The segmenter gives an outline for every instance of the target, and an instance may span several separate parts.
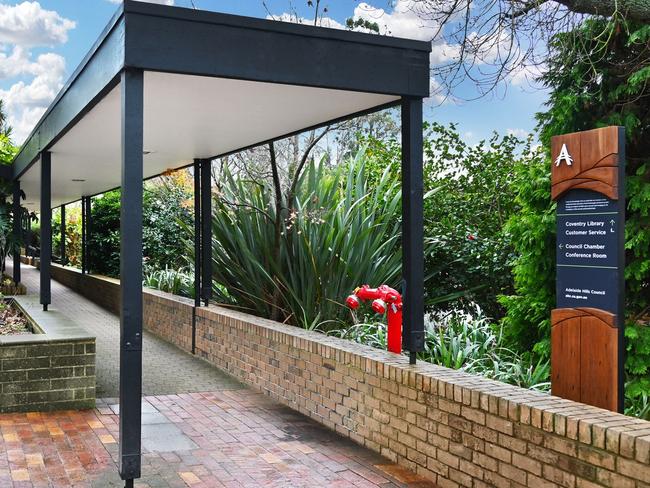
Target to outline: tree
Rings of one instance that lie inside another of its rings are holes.
[[[358,0],[354,15],[345,21],[348,29],[412,37],[433,42],[432,64],[433,86],[438,95],[460,97],[459,87],[472,84],[476,91],[476,96],[483,96],[505,86],[502,82],[532,80],[546,71],[546,60],[549,54],[547,43],[557,33],[574,31],[587,16],[607,21],[600,23],[602,31],[593,38],[600,42],[599,49],[604,46],[611,28],[622,20],[637,22],[650,22],[650,0],[376,0],[372,6]],[[325,18],[324,3],[307,1],[306,5],[312,9],[314,25],[337,25]],[[292,6],[289,16],[280,19],[305,23]],[[581,49],[581,57],[588,60],[591,54],[587,49]],[[380,7],[389,8],[389,12]]]

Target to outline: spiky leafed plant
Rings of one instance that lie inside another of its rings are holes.
[[[341,320],[347,312],[341,305],[343,296],[361,283],[399,285],[401,269],[400,230],[401,193],[399,181],[387,171],[370,187],[364,169],[364,155],[361,151],[349,164],[333,169],[326,169],[325,165],[311,164],[298,183],[291,211],[283,216],[284,225],[279,253],[273,253],[275,209],[272,189],[267,185],[236,178],[226,170],[221,181],[220,193],[215,200],[213,215],[213,277],[216,282],[224,285],[229,294],[218,298],[263,316],[271,316],[272,308],[277,307],[283,320],[310,329],[321,323]],[[279,292],[280,303],[273,301]]]

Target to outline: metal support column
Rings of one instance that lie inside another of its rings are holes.
[[[83,275],[86,271],[87,264],[86,243],[86,199],[82,195],[81,202],[81,272]]]
[[[91,256],[90,250],[91,246],[92,226],[92,198],[89,196],[84,198],[86,198],[85,211],[85,253],[86,261],[85,266],[86,266],[85,270],[86,274],[91,272],[91,265],[90,267],[91,260],[90,256]]]
[[[120,401],[119,424],[119,472],[127,487],[133,486],[133,480],[141,476],[141,407],[142,385],[142,324],[143,320],[142,281],[143,242],[142,233],[143,178],[143,71],[126,68],[121,75],[121,149],[122,153],[121,174],[120,245],[121,310],[120,317],[121,332],[120,343]]]
[[[51,294],[50,271],[52,247],[52,243],[51,220],[52,216],[51,205],[51,154],[48,150],[41,153],[41,180],[40,221],[40,302],[43,306],[43,310],[47,312],[48,306],[51,302]]]
[[[212,224],[211,217],[212,211],[211,188],[211,160],[202,160],[200,167],[201,205],[200,203],[201,221],[201,252],[202,276],[201,280],[202,288],[202,297],[207,307],[212,295]]]
[[[60,244],[61,262],[62,266],[67,266],[66,249],[66,205],[61,205],[60,210]]]
[[[423,232],[423,119],[421,98],[403,98],[401,106],[402,126],[402,234],[403,250],[402,265],[404,302],[403,309],[403,345],[410,353],[410,364],[416,364],[416,353],[423,350],[424,342],[424,284],[423,271],[424,267]]]
[[[196,344],[196,308],[201,307],[201,275],[202,271],[201,248],[201,172],[201,160],[195,158],[193,167],[194,175],[194,285],[195,295],[194,300],[195,308],[193,313],[192,332],[192,353],[195,354]]]
[[[20,203],[21,193],[20,182],[16,180],[13,187],[13,206],[12,210],[13,216],[13,232],[17,243],[13,251],[13,279],[16,284],[21,283],[21,260],[20,245],[22,242],[21,236],[23,235],[21,222],[22,216],[22,211]]]

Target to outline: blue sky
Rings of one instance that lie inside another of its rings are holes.
[[[74,70],[118,7],[119,0],[68,0],[10,1],[0,0],[0,97],[5,101],[17,144],[24,139],[61,86]],[[522,135],[533,130],[535,126],[534,114],[541,108],[546,96],[543,91],[534,89],[527,85],[510,85],[504,94],[466,102],[448,101],[441,105],[431,101],[425,111],[425,118],[445,123],[455,122],[469,143],[474,143],[496,131],[500,133],[512,132]],[[267,12],[261,0],[192,0],[196,8],[257,17],[267,17]],[[391,8],[388,0],[365,0],[370,7],[384,8],[386,13],[381,18],[396,35],[415,38],[425,36],[427,32],[404,16],[399,17]],[[327,14],[333,24],[344,23],[346,18],[353,16],[360,3],[356,0],[326,0],[321,3],[329,8]],[[289,11],[289,5],[293,4],[299,16],[313,19],[313,9],[309,8],[306,0],[267,0],[266,4],[271,12],[278,17]],[[191,0],[156,0],[156,3],[174,3],[178,6],[191,8]],[[459,93],[460,97],[470,97],[474,94],[471,86],[463,86]]]

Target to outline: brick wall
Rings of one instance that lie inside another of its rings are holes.
[[[196,347],[199,356],[280,402],[312,418],[345,436],[436,482],[441,487],[487,487],[650,488],[650,423],[603,410],[425,363],[410,366],[404,357],[213,306],[196,310]],[[145,291],[145,326],[186,349],[191,338],[190,303],[167,294]],[[83,287],[93,287],[98,278],[86,277]]]
[[[144,289],[143,296],[144,327],[155,334],[187,351],[191,351],[192,339],[191,334],[195,301],[150,289]],[[119,280],[101,276],[82,274],[78,269],[52,264],[51,269],[52,278],[106,309],[116,314],[120,313],[119,307],[121,298]]]
[[[95,339],[83,341],[57,341],[35,344],[1,344],[0,349],[0,412],[44,411],[93,408],[95,404]]]

